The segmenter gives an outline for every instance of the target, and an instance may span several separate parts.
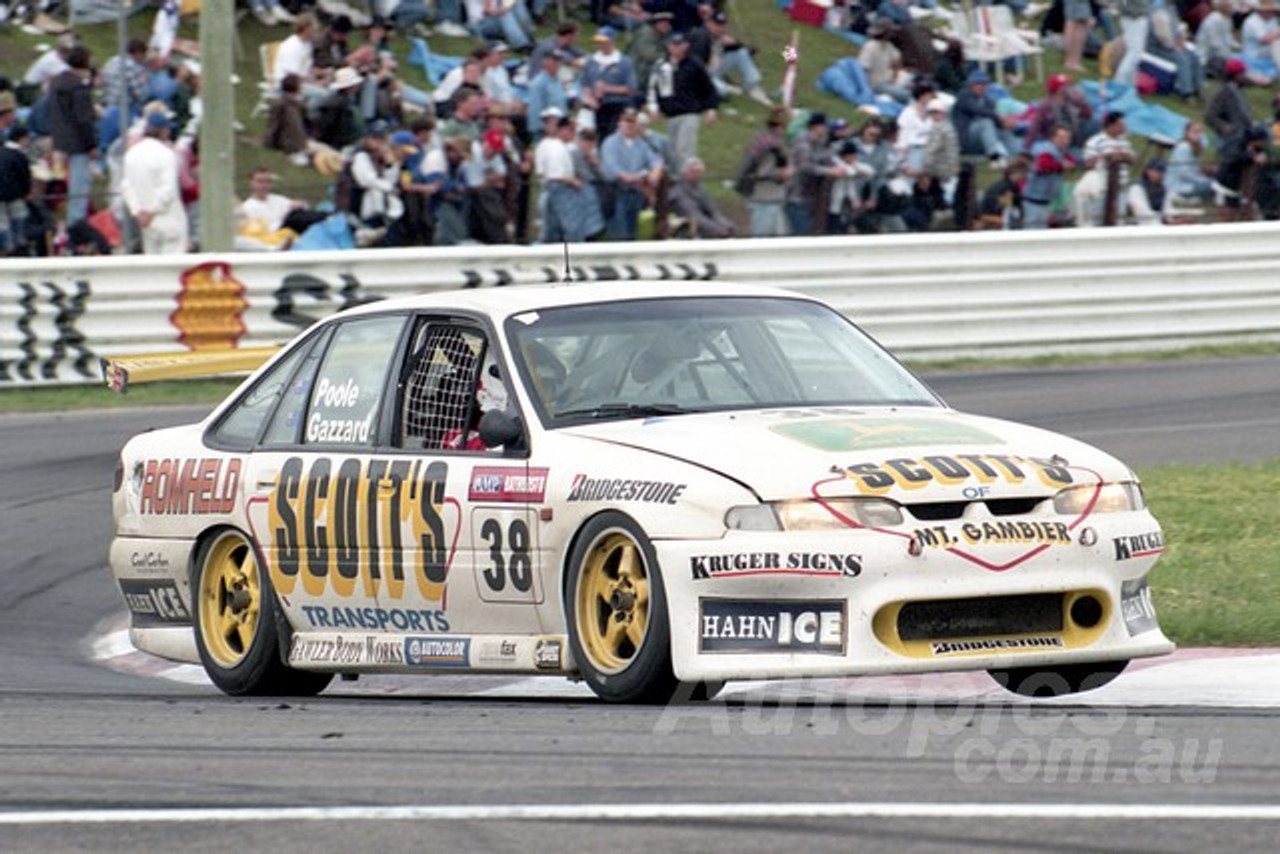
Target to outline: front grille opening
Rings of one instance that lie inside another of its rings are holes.
[[[1004,517],[1025,515],[1033,512],[1044,499],[1039,497],[1015,497],[1007,498],[990,499],[975,502],[965,501],[919,503],[905,505],[913,517],[920,521],[943,521],[960,519],[971,504],[983,504],[993,517]]]
[[[1063,630],[1063,593],[1049,593],[999,597],[918,601],[906,603],[898,614],[898,636],[903,641],[954,639],[1035,633],[1057,633]]]
[[[1032,512],[1045,499],[1036,497],[1026,498],[1012,498],[989,499],[984,502],[989,512],[995,517],[1024,515]]]

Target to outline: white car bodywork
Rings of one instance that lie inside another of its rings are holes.
[[[391,387],[366,423],[312,415],[311,442],[230,450],[209,439],[217,426],[291,350],[287,348],[201,423],[139,435],[122,450],[110,564],[132,614],[131,638],[138,648],[174,660],[197,662],[192,575],[202,538],[228,527],[246,534],[267,571],[285,621],[287,664],[296,669],[347,673],[445,671],[578,674],[567,633],[565,580],[574,539],[592,517],[611,510],[632,519],[653,544],[669,614],[671,667],[681,681],[1037,667],[1120,661],[1169,653],[1173,647],[1158,628],[1145,580],[1164,547],[1160,527],[1140,502],[1114,507],[1117,484],[1137,484],[1128,467],[1083,443],[1038,429],[957,412],[942,405],[784,405],[555,424],[548,418],[532,368],[518,364],[510,330],[559,306],[694,297],[798,300],[794,294],[722,284],[626,284],[468,291],[374,304],[325,320],[299,338],[311,340],[328,326],[392,313],[464,318],[486,333],[527,439],[524,450],[408,449],[379,442],[397,394]],[[298,392],[326,396],[338,408],[370,391],[335,381]],[[760,523],[754,507],[801,508],[793,530]],[[850,515],[887,508],[902,520],[883,524]]]

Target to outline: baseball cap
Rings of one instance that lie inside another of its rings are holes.
[[[615,41],[618,32],[613,28],[609,26],[602,26],[591,39],[594,41]]]
[[[1046,83],[1046,87],[1049,94],[1055,94],[1061,90],[1071,85],[1072,81],[1071,76],[1064,74],[1056,74],[1049,77]]]
[[[981,84],[989,84],[992,80],[985,71],[979,69],[972,72],[967,79],[967,83],[972,85]]]
[[[807,121],[807,126],[810,127],[827,124],[827,118],[824,112],[815,112],[810,115]]]
[[[147,129],[170,128],[170,120],[167,114],[163,112],[157,111],[149,114],[147,118],[146,125]]]
[[[558,107],[554,106],[550,106],[540,111],[539,118],[544,120],[551,119],[559,119],[565,117],[564,111]]]
[[[505,134],[502,131],[495,129],[488,129],[483,135],[483,144],[488,147],[496,151],[501,151],[505,150],[506,140]]]
[[[397,146],[416,146],[417,143],[416,138],[412,132],[408,130],[398,130],[391,135],[389,139],[390,144]]]
[[[1237,58],[1229,58],[1224,64],[1224,71],[1227,76],[1237,76],[1244,73],[1247,69],[1246,64],[1241,60]]]

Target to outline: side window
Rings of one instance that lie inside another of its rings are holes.
[[[218,445],[247,450],[253,446],[265,420],[273,410],[300,361],[315,345],[308,343],[298,347],[289,355],[277,363],[249,389],[223,417],[211,437]]]
[[[475,328],[439,323],[426,323],[418,330],[409,357],[397,420],[400,447],[414,449],[484,450],[474,432],[480,418],[481,398],[501,397],[500,408],[506,407],[506,393],[496,368],[490,363],[492,378],[482,371],[486,364],[486,338]]]
[[[261,441],[263,447],[275,447],[300,444],[305,413],[317,370],[326,348],[329,335],[327,331],[311,349],[290,382],[288,389],[284,391],[281,400]]]
[[[393,359],[406,318],[402,316],[385,316],[344,322],[336,328],[312,388],[305,421],[304,442],[310,444],[372,445],[376,440],[378,414],[389,368]]]

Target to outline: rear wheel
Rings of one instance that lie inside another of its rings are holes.
[[[197,647],[204,667],[211,680],[220,690],[233,695],[276,695],[309,696],[321,692],[332,679],[332,674],[300,671],[288,667],[282,659],[280,626],[284,622],[275,605],[274,593],[248,539],[238,531],[227,529],[205,542],[198,555],[193,580]]]
[[[1053,697],[1070,695],[1099,688],[1113,681],[1127,667],[1127,661],[1098,662],[1043,668],[1030,667],[988,671],[992,678],[1003,688],[1019,695],[1030,697]]]
[[[633,521],[622,514],[609,512],[591,519],[582,530],[570,557],[566,609],[570,647],[586,682],[601,699],[622,703],[661,703],[676,699],[708,699],[718,691],[721,683],[706,685],[681,685],[675,677],[671,662],[669,619],[660,570],[650,541]]]

